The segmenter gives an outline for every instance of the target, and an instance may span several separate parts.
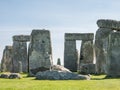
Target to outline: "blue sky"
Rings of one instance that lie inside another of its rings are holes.
[[[56,63],[57,58],[61,58],[61,60],[63,60],[64,48],[64,33],[67,32],[81,33],[84,32],[91,32],[95,33],[95,32],[98,28],[96,24],[96,21],[99,19],[111,19],[120,20],[120,0],[0,0],[0,59],[1,59],[4,47],[7,45],[12,45],[12,37],[13,35],[26,34],[30,34],[33,28],[34,29],[47,29],[51,31],[52,43],[53,51],[54,63]]]

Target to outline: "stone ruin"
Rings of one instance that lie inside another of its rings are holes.
[[[94,34],[92,33],[65,33],[64,53],[64,66],[74,72],[74,71],[78,71],[81,73],[89,74],[90,73],[95,73],[100,74],[104,73],[108,76],[112,77],[116,77],[120,76],[120,21],[110,20],[101,19],[97,21],[98,29],[96,32],[95,39],[95,44],[93,45]],[[42,71],[49,70],[52,65],[53,65],[52,54],[51,38],[50,33],[48,30],[33,30],[31,34],[32,35],[17,35],[13,36],[13,46],[6,46],[3,52],[3,55],[1,65],[1,71],[6,72],[29,72],[30,75],[35,75],[37,72]],[[81,45],[80,54],[79,54],[77,49],[76,48],[76,40],[80,40],[82,41]],[[93,62],[94,56],[96,59],[96,63],[94,65]],[[30,41],[29,47],[27,47],[26,41],[27,42]],[[95,57],[94,55],[94,50],[95,51]],[[28,52],[27,53],[27,48],[28,48]]]
[[[12,57],[13,47],[11,46],[6,46],[3,52],[3,56],[1,62],[1,71],[4,72],[9,72],[10,71],[11,72],[13,67],[12,64]]]
[[[65,42],[64,57],[64,66],[72,71],[77,71],[78,68],[78,71],[81,71],[80,68],[82,65],[87,64],[93,63],[93,42],[94,34],[92,33],[66,33],[65,36]],[[78,52],[76,48],[76,40],[82,40],[80,55],[78,55]],[[80,58],[77,57],[81,56],[80,57]]]
[[[47,30],[33,30],[31,34],[31,40],[29,48],[29,74],[31,75],[35,75],[39,70],[40,72],[42,68],[45,68],[46,71],[48,68],[48,71],[53,63],[52,58],[52,52],[51,39],[50,32]]]
[[[21,66],[19,64],[21,61],[22,67],[22,72],[28,72],[28,63],[27,48],[27,42],[30,41],[30,36],[28,35],[17,35],[13,36],[13,72],[19,72],[20,70],[18,69],[21,69],[17,66]]]
[[[46,70],[50,69],[51,65],[53,64],[52,57],[52,50],[51,41],[50,32],[47,30],[33,30],[30,37],[30,35],[17,35],[13,36],[13,46],[6,46],[4,50],[1,64],[1,71],[4,72],[8,72],[23,73],[21,72],[28,73],[28,71],[30,75],[32,75],[38,72],[39,71],[44,70]],[[29,49],[27,46],[27,42],[29,42],[30,40]]]
[[[96,33],[95,42],[96,59],[96,69],[97,73],[105,73],[108,75],[106,76],[115,77],[120,76],[120,21],[111,20],[107,20],[101,19],[102,20],[98,20],[97,23],[97,24],[99,28]]]

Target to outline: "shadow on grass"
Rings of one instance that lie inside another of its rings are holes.
[[[103,78],[105,79],[120,79],[120,75],[118,76],[107,76]]]
[[[100,80],[113,79],[120,79],[120,76],[114,76],[116,77],[111,76],[107,76],[101,77],[101,75],[93,75],[96,76],[90,79],[93,80]]]
[[[104,78],[91,78],[91,80],[104,80]]]

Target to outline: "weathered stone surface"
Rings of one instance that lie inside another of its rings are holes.
[[[38,72],[36,75],[36,79],[41,80],[90,80],[90,77],[86,75],[87,76],[83,75],[75,74],[71,72],[55,71],[45,71],[43,72]]]
[[[78,54],[76,48],[76,41],[74,40],[65,40],[65,44],[64,55],[64,66],[72,71],[77,71],[77,66]]]
[[[0,78],[4,78],[11,79],[21,79],[23,77],[18,73],[4,73],[0,75]]]
[[[93,41],[92,40],[90,41],[84,41],[83,39],[81,46],[80,59],[80,63],[86,64],[89,63],[93,63]]]
[[[107,76],[116,77],[118,77],[119,76],[120,78],[120,32],[112,32],[111,34],[110,32],[109,39],[109,43],[107,57],[106,64],[106,68],[105,66]]]
[[[0,78],[8,78],[10,74],[8,73],[4,73],[0,75]]]
[[[106,59],[107,49],[109,45],[108,44],[108,38],[109,34],[113,31],[111,29],[103,28],[99,28],[96,33],[95,40],[95,48],[96,62],[96,73],[99,74],[105,73],[105,64],[106,62],[105,63]]]
[[[37,72],[41,71],[42,72],[48,70],[49,70],[49,68],[43,67],[37,67],[39,68],[31,69],[28,76],[35,76]]]
[[[85,41],[83,40],[81,45],[80,58],[78,64],[78,70],[76,71],[81,72],[85,69],[81,70],[83,68],[79,68],[83,66],[81,65],[88,64],[92,64],[93,62],[93,41],[92,40],[90,41]],[[84,72],[86,72],[85,70]],[[89,68],[89,67],[88,66],[88,68]]]
[[[3,56],[1,62],[1,71],[4,72],[11,72],[12,70],[12,56],[13,50],[12,46],[6,46],[3,52]]]
[[[95,74],[96,73],[95,64],[91,63],[92,64],[88,63],[90,64],[82,64],[80,67],[80,71],[81,69],[80,73],[85,74]]]
[[[70,70],[60,65],[55,65],[51,66],[51,68],[52,71],[58,70],[57,71],[70,72],[72,72]]]
[[[28,62],[27,49],[27,43],[25,42],[29,41],[28,37],[29,39],[29,36],[24,35],[26,36],[22,35],[15,35],[17,36],[13,36],[13,72],[14,72],[18,73],[19,71],[19,62],[21,62],[22,66],[23,73],[24,72],[28,72]]]
[[[22,62],[20,60],[18,63],[19,73],[22,73]]]
[[[14,36],[13,37],[13,41],[17,41],[24,42],[30,41],[30,35],[16,35]]]
[[[77,71],[77,69],[79,70],[80,63],[92,63],[93,61],[93,42],[94,34],[92,33],[65,33],[65,42],[64,57],[64,66],[72,71]],[[82,40],[81,51],[80,56],[80,60],[78,60],[79,57],[78,52],[76,48],[76,40]]]
[[[29,74],[33,75],[35,74],[31,71],[37,70],[36,69],[41,67],[48,68],[48,70],[53,63],[52,58],[52,52],[51,43],[51,39],[50,32],[47,30],[33,30],[31,34],[31,40],[29,48]]]
[[[113,20],[107,19],[101,19],[97,21],[97,23],[98,27],[103,28],[108,28],[114,30],[120,30],[120,21]]]
[[[21,79],[23,77],[18,73],[11,73],[8,78],[11,79]]]
[[[59,59],[58,57],[57,64],[57,65],[61,65],[60,57]]]
[[[65,40],[93,40],[94,38],[94,34],[92,33],[65,33]]]

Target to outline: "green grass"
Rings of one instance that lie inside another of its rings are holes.
[[[25,77],[25,76],[24,74],[22,79],[0,79],[0,90],[120,90],[120,79],[102,79],[106,76],[103,75],[97,76],[92,76],[92,80],[35,80],[34,77]]]

